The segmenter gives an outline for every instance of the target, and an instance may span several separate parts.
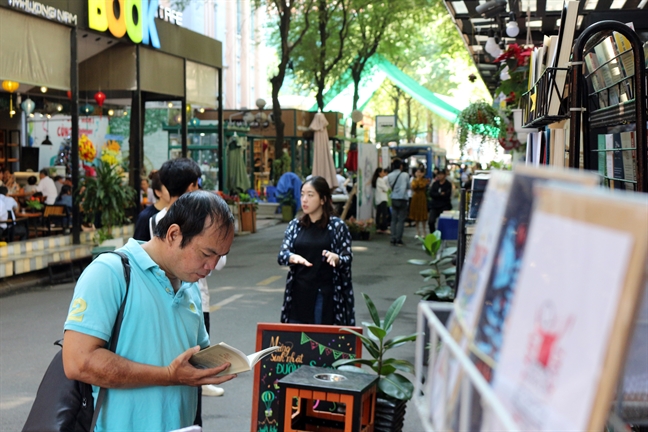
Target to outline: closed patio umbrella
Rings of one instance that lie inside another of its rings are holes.
[[[326,179],[331,189],[337,188],[338,184],[336,177],[336,172],[332,156],[329,150],[329,141],[327,129],[328,123],[323,113],[319,112],[315,115],[310,127],[314,132],[314,147],[313,168],[312,172],[313,176],[321,176]]]
[[[228,162],[227,166],[228,174],[227,186],[230,193],[235,190],[246,192],[250,189],[250,180],[247,171],[243,155],[243,150],[239,142],[237,137],[233,137],[230,141],[228,148]]]

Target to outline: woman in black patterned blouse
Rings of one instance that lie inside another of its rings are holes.
[[[329,184],[323,177],[315,176],[303,183],[301,190],[302,217],[293,219],[288,225],[278,258],[278,264],[290,266],[282,310],[281,321],[287,323],[342,325],[355,325],[354,306],[354,297],[351,278],[351,266],[352,258],[350,233],[342,220],[334,215]]]

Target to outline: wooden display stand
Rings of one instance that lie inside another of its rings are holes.
[[[320,431],[369,432],[374,431],[374,426],[376,399],[376,390],[379,377],[375,375],[328,369],[319,367],[304,366],[279,381],[279,385],[285,388],[284,417],[284,431],[288,432],[307,431]],[[320,411],[315,409],[319,401],[327,401],[346,405],[343,413]],[[293,414],[293,408],[290,402],[294,397],[299,399],[297,411]]]

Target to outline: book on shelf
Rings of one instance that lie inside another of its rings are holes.
[[[623,151],[613,151],[613,176],[615,180],[614,185],[614,189],[625,189],[625,182],[616,180],[625,180],[625,174],[623,156]],[[621,136],[620,132],[612,134],[613,145],[613,149],[621,149],[622,147]]]
[[[624,179],[629,181],[636,182],[636,162],[635,131],[630,131],[628,132],[622,132],[620,135],[621,145],[624,150],[621,151],[623,164],[624,175]],[[625,188],[627,190],[634,191],[635,187],[633,183],[628,182],[624,182]]]
[[[598,171],[601,176],[604,177],[606,176],[606,151],[605,153],[606,145],[606,135],[604,134],[597,135],[598,163]]]
[[[550,87],[549,103],[547,116],[555,116],[559,114],[561,105],[567,77],[567,68],[571,55],[578,14],[579,1],[573,0],[565,1],[561,17],[561,24],[558,37],[558,54],[552,67],[563,68],[566,70],[557,70],[554,76],[555,82],[555,87]]]
[[[609,187],[614,188],[614,168],[613,151],[612,153],[613,145],[613,134],[605,134],[606,164],[606,175],[608,182]]]
[[[195,354],[190,358],[189,362],[196,367],[202,369],[206,369],[218,367],[226,363],[231,363],[230,367],[218,375],[237,374],[243,372],[250,371],[260,360],[280,348],[279,346],[273,346],[252,354],[246,355],[241,351],[222,342],[204,349]]]
[[[624,36],[618,32],[614,32],[613,37],[623,71],[625,77],[633,77],[635,72],[634,65],[634,54],[629,40]],[[633,88],[634,82],[631,78],[626,81],[629,88],[629,98],[632,99],[634,93]],[[631,26],[632,22],[627,25]]]
[[[595,53],[593,52],[589,52],[584,57],[585,62],[588,75],[588,81],[591,85],[593,89],[597,94],[598,108],[603,108],[608,106],[608,93],[602,71],[599,67],[599,63]]]
[[[609,62],[608,65],[609,65],[613,80],[615,84],[622,80],[622,84],[618,88],[620,100],[622,103],[632,99],[632,87],[630,86],[631,80],[627,79],[632,75],[628,75],[622,62],[620,56],[620,51],[613,36],[609,36],[601,42],[605,55]]]
[[[558,35],[553,35],[548,37],[548,43],[546,40],[547,39],[545,36],[545,41],[548,45],[547,50],[547,57],[546,66],[551,67],[555,64],[559,46],[559,39]]]
[[[603,78],[605,86],[608,88],[609,98],[609,105],[618,105],[621,101],[618,87],[614,85],[620,80],[620,71],[617,65],[615,68],[611,62],[607,63],[609,59],[602,44],[599,44],[594,47],[594,52],[599,66],[599,70]]]
[[[552,140],[551,151],[550,151],[553,156],[551,158],[551,164],[557,167],[565,168],[565,130],[561,127],[557,127],[559,128],[551,129],[552,133]]]

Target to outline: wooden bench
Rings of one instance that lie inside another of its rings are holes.
[[[75,265],[79,264],[80,274],[84,268],[84,264],[88,265],[87,264],[92,261],[92,255],[89,255],[57,261],[49,262],[47,266],[48,266],[49,279],[50,284],[54,284],[54,279],[53,268],[68,266],[71,273],[72,282],[76,282],[75,269]],[[58,280],[59,283],[65,281],[67,278],[62,278],[64,279]]]

